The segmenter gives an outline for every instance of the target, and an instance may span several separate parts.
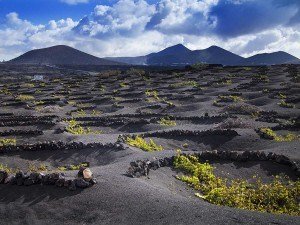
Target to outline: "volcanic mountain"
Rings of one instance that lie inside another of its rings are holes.
[[[41,49],[32,50],[27,52],[20,56],[9,61],[8,63],[25,64],[38,64],[61,65],[119,65],[123,63],[121,63],[100,58],[91,55],[78,50],[68,46],[63,45],[59,45],[55,46]]]
[[[187,48],[182,44],[178,44],[167,48],[161,51],[156,53],[152,53],[144,56],[132,57],[111,57],[107,59],[128,64],[139,65],[155,65],[168,66],[185,65],[199,63],[215,64],[230,65],[264,65],[285,64],[292,63],[296,64],[300,63],[299,59],[285,52],[266,53],[257,55],[247,58],[242,57],[231,52],[221,48],[217,46],[212,46],[206,49],[200,50],[191,50]]]
[[[297,58],[285,52],[281,51],[277,52],[269,53],[258,54],[251,57],[245,59],[244,61],[246,65],[265,65],[284,64],[299,64],[300,62],[300,60]]]
[[[217,46],[212,46],[202,50],[191,50],[187,48],[182,44],[178,44],[167,48],[161,51],[143,56],[133,57],[119,57],[99,58],[65,45],[59,45],[47,48],[32,50],[16,58],[9,61],[8,63],[25,64],[38,64],[61,65],[122,65],[126,64],[135,65],[166,66],[180,66],[189,65],[197,63],[215,64],[230,65],[230,66],[241,65],[249,66],[254,65],[265,65],[288,64],[300,64],[300,60],[297,58],[285,52],[279,52],[259,54],[246,58],[240,56]]]

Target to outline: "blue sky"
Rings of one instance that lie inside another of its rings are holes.
[[[284,50],[300,58],[300,0],[0,0],[0,59],[8,60],[28,50],[61,44],[65,44],[100,57],[111,56],[134,56],[147,54],[175,44],[181,43],[192,49],[202,49],[213,45],[217,45],[233,52],[247,57],[257,53]]]
[[[50,20],[58,20],[63,18],[67,18],[69,17],[75,20],[79,20],[85,15],[87,15],[94,10],[95,5],[100,4],[111,4],[110,1],[102,0],[98,0],[88,1],[87,3],[75,4],[66,4],[65,2],[58,0],[0,0],[1,7],[0,8],[0,17],[3,19],[8,13],[13,12],[17,12],[20,17],[28,20],[36,24],[42,23],[46,23]]]

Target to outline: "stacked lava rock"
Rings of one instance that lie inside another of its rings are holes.
[[[219,151],[215,150],[213,151],[205,151],[198,153],[191,154],[203,160],[228,160],[240,162],[253,161],[272,161],[276,163],[290,167],[297,177],[300,177],[300,162],[296,162],[286,156],[273,153],[272,152],[266,153],[262,151]],[[172,168],[175,156],[170,157],[166,157],[162,159],[156,159],[152,161],[148,160],[138,160],[130,163],[130,166],[127,171],[127,175],[134,178],[144,176],[148,176],[150,170],[155,170],[161,167],[171,166]],[[184,156],[188,154],[183,153]]]
[[[97,183],[96,179],[93,176],[93,174],[90,169],[85,167],[81,167],[79,170],[78,174],[76,179],[72,180],[70,187],[69,185],[69,190],[75,190],[78,188],[86,188]]]
[[[79,171],[77,178],[73,179],[69,179],[65,177],[63,173],[54,173],[46,174],[35,172],[27,174],[22,171],[17,172],[15,175],[11,175],[4,171],[0,171],[0,184],[6,184],[22,186],[29,186],[37,184],[44,185],[54,185],[58,187],[63,187],[67,188],[72,191],[78,188],[86,188],[96,184],[96,180],[97,179],[93,178],[93,174],[89,168],[82,167]]]
[[[152,161],[148,160],[139,160],[130,163],[130,166],[127,171],[127,175],[134,178],[137,177],[137,178],[143,176],[148,176],[149,174],[150,169],[155,170],[161,167],[170,166],[174,165],[173,164],[174,156],[169,158],[167,157],[166,157],[162,159],[156,159]]]

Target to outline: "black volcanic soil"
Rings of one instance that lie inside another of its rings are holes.
[[[128,72],[106,72],[57,77],[53,76],[45,77],[44,81],[32,81],[31,76],[13,76],[0,76],[0,138],[16,138],[17,145],[35,144],[39,142],[50,141],[69,143],[73,141],[86,143],[116,143],[120,134],[142,134],[164,147],[163,151],[150,153],[124,144],[123,150],[112,147],[92,148],[73,150],[18,151],[0,153],[0,163],[27,171],[29,165],[45,164],[51,171],[61,166],[89,161],[98,183],[90,188],[73,191],[53,186],[17,186],[0,184],[0,224],[171,224],[300,224],[299,217],[256,212],[214,205],[195,197],[193,190],[183,183],[174,178],[176,171],[166,167],[150,172],[149,177],[131,178],[125,175],[131,161],[174,156],[176,148],[188,153],[208,150],[243,151],[257,151],[272,152],[287,156],[296,162],[300,162],[299,140],[287,142],[278,142],[260,137],[255,130],[261,127],[271,127],[279,134],[291,133],[299,135],[299,109],[300,85],[299,80],[300,66],[286,66],[254,67],[210,67],[195,71],[184,70],[175,72],[148,72],[141,74],[134,71]],[[298,178],[288,167],[271,162],[250,162],[212,161],[218,176],[249,179],[256,173],[266,182],[270,181],[273,175],[284,174],[293,179]],[[66,132],[66,120],[75,119],[84,127],[89,127],[94,131],[101,131],[101,134],[75,135]],[[236,131],[237,135],[219,135],[203,137],[191,134],[195,131],[212,130],[230,129]],[[165,126],[158,123],[159,119],[167,117],[176,121],[176,126]],[[283,108],[278,104],[281,100],[293,104],[294,108]],[[32,100],[15,100],[19,95],[34,96]],[[27,130],[41,130],[43,134],[21,134]],[[235,102],[225,101],[223,96],[235,96]],[[77,171],[65,171],[66,177],[74,177]],[[184,135],[169,135],[178,130],[186,131]],[[10,136],[4,134],[12,129]],[[153,95],[155,89],[157,96]]]

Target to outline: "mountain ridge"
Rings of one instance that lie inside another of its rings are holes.
[[[28,64],[44,64],[65,65],[119,65],[124,63],[112,61],[94,56],[76,49],[69,46],[63,45],[57,45],[50,47],[32,50],[25,53],[7,62],[9,63]]]
[[[248,62],[248,65],[261,65],[280,64],[280,63],[282,60],[286,62],[284,63],[292,63],[298,60],[299,61],[298,64],[300,63],[300,60],[292,55],[283,51],[276,51],[278,52],[266,53],[256,54],[256,55],[246,58],[246,62]]]
[[[7,62],[7,63],[26,64],[41,64],[64,65],[123,65],[127,64],[132,65],[167,66],[180,66],[189,65],[197,63],[215,64],[219,64],[231,66],[271,65],[282,64],[300,64],[300,59],[288,53],[281,51],[270,53],[257,54],[247,58],[245,58],[219,47],[214,45],[202,50],[191,50],[181,44],[177,44],[166,48],[158,52],[148,54],[148,55],[133,57],[113,57],[99,58],[71,47],[64,45],[60,45],[39,49],[31,50]]]
[[[227,65],[231,66],[254,65],[265,65],[284,64],[291,63],[296,64],[300,64],[300,59],[297,58],[288,53],[282,51],[270,53],[257,54],[247,58],[245,58],[226,50],[218,46],[213,45],[205,49],[199,50],[191,50],[187,48],[181,44],[176,44],[178,45],[171,46],[158,52],[149,54],[144,56],[130,57],[108,57],[107,59],[134,65],[162,65],[160,66],[169,65],[186,65],[198,63],[217,64]]]

